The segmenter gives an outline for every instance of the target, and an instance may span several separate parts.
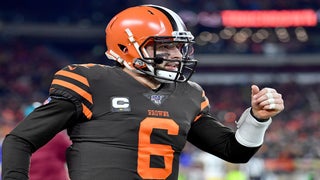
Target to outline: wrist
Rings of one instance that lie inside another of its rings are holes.
[[[265,122],[269,120],[269,118],[266,119],[262,118],[258,118],[258,117],[254,115],[252,108],[251,107],[250,113],[257,121],[261,122]]]
[[[265,133],[272,121],[270,117],[267,122],[261,122],[257,120],[253,115],[252,117],[251,108],[247,108],[236,123],[237,124],[237,128],[235,136],[238,142],[243,145],[249,147],[257,147],[261,145],[262,145]]]

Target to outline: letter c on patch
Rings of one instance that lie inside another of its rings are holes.
[[[124,109],[129,107],[129,99],[124,97],[116,97],[112,99],[112,107],[115,108],[122,108]]]

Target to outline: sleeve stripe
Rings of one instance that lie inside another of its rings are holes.
[[[201,113],[200,115],[196,116],[196,118],[194,120],[195,123],[202,115]]]
[[[92,96],[92,95],[88,93],[88,92],[73,84],[62,80],[54,79],[52,83],[53,84],[62,86],[71,90],[75,92],[84,98],[92,104],[93,103]]]
[[[209,102],[209,101],[207,97],[206,98],[205,93],[203,90],[202,94],[202,98],[203,96],[204,100],[201,104],[201,111],[204,111],[202,110],[206,108],[207,106],[208,108]],[[195,117],[194,122],[198,120],[202,115],[203,114],[199,114],[199,115]]]
[[[83,110],[82,111],[85,116],[89,119],[91,119],[92,115],[92,111],[88,108],[87,107],[87,106],[82,103],[82,108]]]
[[[207,97],[206,98],[205,94],[203,90],[202,97],[206,100],[202,102],[201,105],[201,111],[209,105],[209,101]]]
[[[82,76],[75,73],[70,72],[63,70],[61,70],[57,72],[56,75],[59,75],[67,77],[73,79],[82,83],[89,87],[89,84],[86,78]]]

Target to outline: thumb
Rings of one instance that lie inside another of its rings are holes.
[[[251,96],[253,96],[259,92],[260,90],[258,86],[256,85],[252,85],[251,88]]]

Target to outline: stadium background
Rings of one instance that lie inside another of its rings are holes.
[[[105,48],[104,29],[111,17],[124,8],[135,5],[152,3],[161,5],[171,8],[179,14],[196,37],[196,57],[199,61],[199,66],[193,79],[200,83],[207,92],[212,105],[212,111],[217,113],[222,123],[234,128],[234,122],[249,104],[250,86],[253,82],[261,86],[270,86],[275,88],[283,94],[286,108],[283,113],[274,118],[273,123],[267,132],[264,145],[254,158],[248,164],[238,165],[232,165],[199,151],[188,143],[181,157],[181,180],[211,180],[233,178],[240,179],[241,174],[246,175],[247,179],[272,179],[308,180],[320,178],[320,56],[320,31],[319,27],[320,7],[320,0],[280,0],[276,1],[232,0],[175,0],[170,1],[136,0],[110,0],[106,1],[96,0],[43,1],[35,0],[13,0],[0,2],[0,139],[26,115],[34,102],[41,102],[46,99],[48,88],[54,72],[69,63],[110,63],[104,55]],[[267,25],[263,24],[263,19],[245,27],[238,24],[249,22],[245,15],[249,12],[263,12],[264,17],[273,17],[271,23]],[[231,24],[225,25],[223,19],[224,10],[248,10],[244,15],[243,19],[239,18]],[[297,12],[284,22],[295,22],[280,25],[281,16],[274,18],[274,14],[267,14],[272,12]],[[313,14],[309,16],[299,10],[307,10]],[[315,25],[306,23],[315,20]]]

